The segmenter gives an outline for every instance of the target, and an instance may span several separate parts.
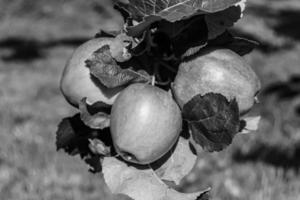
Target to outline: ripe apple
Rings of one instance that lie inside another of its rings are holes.
[[[172,86],[175,98],[180,106],[181,107],[196,95],[200,94],[203,95],[210,92],[222,94],[229,100],[236,98],[239,108],[240,114],[246,113],[253,105],[256,99],[256,95],[260,89],[261,85],[259,80],[256,74],[243,58],[234,52],[228,49],[211,49],[192,59],[181,63],[176,77]]]
[[[157,87],[146,84],[137,83],[129,86],[123,90],[117,98],[112,107],[110,127],[113,143],[117,153],[127,161],[139,164],[148,164],[158,159],[168,152],[178,139],[182,126],[181,112],[178,106],[169,93]]]
[[[123,88],[123,87],[112,88],[112,89],[107,88],[96,79],[91,76],[89,69],[86,65],[85,62],[93,53],[104,45],[110,45],[115,41],[114,38],[96,38],[88,41],[83,44],[76,49],[70,58],[67,62],[65,67],[63,73],[60,83],[60,87],[63,94],[68,102],[73,106],[78,107],[79,102],[85,97],[87,97],[87,101],[92,104],[98,101],[101,101],[107,104],[111,105],[114,101],[119,93]]]

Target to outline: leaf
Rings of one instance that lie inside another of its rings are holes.
[[[242,13],[244,8],[244,3],[240,3],[242,4],[237,4],[227,8],[227,9],[214,13],[212,13],[205,15],[205,19],[207,24],[208,30],[208,39],[213,39],[220,35],[229,28],[242,17]]]
[[[95,134],[95,130],[91,129],[82,123],[81,119],[79,114],[77,114],[72,117],[65,118],[59,123],[57,132],[56,133],[56,144],[57,150],[64,149],[68,154],[72,155],[76,154],[80,152],[83,157],[89,153],[88,144],[88,138]]]
[[[91,105],[90,106],[87,102],[87,98],[83,98],[79,103],[80,116],[85,125],[93,129],[103,129],[110,126],[110,115],[107,113],[110,113],[111,107],[111,106],[106,104],[102,102],[97,102]]]
[[[115,158],[110,157],[106,157],[103,161],[103,173],[105,181],[112,192],[116,194],[118,193],[125,194],[135,200],[164,200],[168,199],[177,200],[195,200],[200,197],[206,196],[202,194],[206,194],[209,190],[199,192],[191,193],[181,193],[174,190],[170,188],[161,181],[154,173],[150,168],[142,169],[136,168],[132,166],[128,166],[126,163],[119,160]]]
[[[237,37],[233,36],[230,32],[226,31],[213,40],[209,41],[209,42],[208,46],[212,46],[216,47],[225,48],[229,49],[235,52],[241,56],[245,55],[249,53],[255,48],[259,45],[259,43],[253,40],[250,40],[245,38]]]
[[[240,123],[241,123],[240,132],[240,133],[245,134],[251,133],[252,132],[257,131],[258,127],[261,117],[262,116],[255,116],[251,117],[246,117],[242,119]]]
[[[138,56],[142,52],[148,51],[148,54],[154,57],[157,59],[161,58],[163,60],[167,61],[173,56],[178,59],[185,57],[190,56],[198,52],[202,48],[206,46],[207,42],[207,27],[203,15],[198,15],[187,19],[172,23],[164,20],[157,23],[156,27],[156,31],[150,30],[145,31],[143,37],[137,47],[133,49],[133,54]]]
[[[183,106],[183,117],[189,124],[192,135],[193,140],[198,144],[202,146],[205,150],[212,151],[218,151],[222,150],[226,147],[231,143],[234,136],[239,130],[239,112],[237,103],[235,99],[228,101],[223,95],[214,93],[208,93],[202,96],[201,94],[195,96],[188,102]]]
[[[226,49],[227,48],[235,52],[241,56],[243,56],[249,53],[255,48],[259,46],[259,43],[253,40],[251,40],[239,37],[234,37],[233,41],[230,43],[226,45]]]
[[[103,45],[101,48],[94,52],[91,58],[86,61],[87,67],[91,68],[90,69],[90,73],[100,81],[104,85],[109,88],[112,88],[138,82],[149,82],[151,79],[149,75],[145,71],[141,70],[137,71],[137,72],[130,68],[122,69],[117,63],[114,59],[111,54],[109,45]]]
[[[207,44],[208,35],[207,34],[207,26],[206,24],[203,16],[196,16],[187,20],[183,20],[183,21],[177,23],[173,23],[173,30],[178,30],[177,31],[173,31],[172,34],[169,33],[171,36],[172,46],[174,53],[177,57],[185,57],[190,56],[196,53]],[[179,27],[183,25],[183,23],[185,28],[183,29],[179,32]],[[166,28],[164,29],[170,30],[170,26],[166,26]]]
[[[163,163],[158,163],[156,162],[150,165],[154,170],[155,168],[155,172],[161,179],[174,182],[178,185],[182,178],[186,176],[191,170],[196,162],[197,156],[191,151],[188,140],[183,138],[184,137],[180,137],[178,142],[176,145],[175,149],[171,149],[170,153],[169,154],[166,161],[163,157]]]
[[[127,29],[130,36],[136,36],[140,34],[148,27],[155,22],[159,21],[163,19],[172,22],[183,20],[198,14],[212,13],[220,11],[225,9],[241,1],[242,0],[178,0],[155,0],[157,1],[149,0],[129,0],[129,4],[123,3],[118,3],[118,5],[128,11],[128,12],[133,19],[139,23]]]
[[[102,170],[100,160],[104,157],[95,154],[90,150],[89,145],[89,140],[97,138],[105,143],[104,144],[109,146],[112,142],[106,137],[109,136],[108,129],[101,130],[101,135],[97,130],[89,128],[82,122],[80,118],[80,114],[77,114],[71,117],[65,118],[59,123],[57,132],[56,133],[56,144],[57,150],[63,149],[67,153],[72,156],[76,155],[80,155],[80,156],[86,163],[90,165],[92,172],[100,172]]]

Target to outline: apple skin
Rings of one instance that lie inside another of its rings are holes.
[[[77,48],[67,62],[62,75],[60,83],[60,88],[62,93],[68,102],[73,106],[78,107],[79,102],[85,97],[87,97],[87,101],[91,104],[96,102],[101,101],[107,104],[112,105],[117,96],[124,87],[107,88],[96,79],[91,76],[89,69],[86,65],[85,62],[93,53],[104,45],[110,45],[114,40],[114,38],[96,38],[88,41],[83,44]]]
[[[182,119],[180,109],[169,93],[157,87],[146,84],[137,83],[129,86],[120,93],[112,107],[110,127],[113,143],[117,153],[124,159],[130,162],[138,164],[148,164],[154,162],[168,152],[178,139],[182,126]]]
[[[172,87],[175,98],[181,108],[196,95],[200,94],[203,95],[210,92],[222,94],[229,100],[236,98],[239,108],[240,115],[248,112],[253,105],[256,99],[256,96],[261,87],[260,81],[256,74],[243,58],[234,52],[228,49],[210,49],[195,58],[180,64],[178,72],[173,84]]]

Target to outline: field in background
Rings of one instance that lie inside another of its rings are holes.
[[[94,175],[89,173],[86,165],[77,157],[71,157],[55,149],[55,133],[57,125],[62,118],[76,111],[66,103],[59,91],[59,79],[65,63],[75,47],[92,37],[100,28],[113,29],[119,26],[121,18],[109,6],[111,0],[88,1],[72,0],[0,0],[0,168],[0,200],[82,200],[106,199],[107,192],[100,174]],[[242,36],[246,36],[261,42],[261,47],[245,57],[261,78],[263,87],[260,97],[261,104],[254,109],[254,113],[261,113],[262,119],[258,133],[237,136],[231,147],[222,153],[204,154],[197,164],[199,174],[186,181],[185,191],[191,191],[195,189],[192,182],[198,182],[197,187],[213,186],[213,200],[279,200],[283,199],[292,200],[300,199],[300,176],[298,172],[300,168],[300,30],[300,2],[296,0],[249,0],[249,5],[243,19],[238,23],[233,31]]]

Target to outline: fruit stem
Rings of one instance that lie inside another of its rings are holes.
[[[152,78],[151,85],[154,86],[155,84],[155,75],[153,75]]]

